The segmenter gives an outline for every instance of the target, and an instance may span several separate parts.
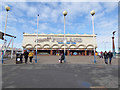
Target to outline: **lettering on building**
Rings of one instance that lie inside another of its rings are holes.
[[[35,40],[35,43],[37,40],[38,43],[45,42],[58,42],[58,44],[63,44],[64,42],[64,38],[56,37],[47,37],[45,38],[40,38]],[[65,38],[66,42],[66,44],[76,44],[76,42],[81,43],[82,41],[82,39],[80,38]]]

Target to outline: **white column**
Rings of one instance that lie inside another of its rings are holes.
[[[36,52],[37,52],[37,48],[38,40],[38,27],[39,21],[38,23],[39,19],[39,14],[37,17],[37,32],[36,39],[37,37],[36,42]],[[36,53],[36,54],[37,54],[37,53]]]
[[[39,19],[39,15],[38,13],[37,20],[37,29],[36,42],[36,54],[35,63],[37,63],[37,49],[38,37],[38,27],[39,21],[38,23]]]
[[[64,55],[65,53],[65,15],[64,17]]]
[[[92,20],[93,28],[93,38],[94,50],[94,55],[95,53],[95,43],[94,32],[94,16],[92,16]]]
[[[13,49],[14,37],[12,37],[12,45],[11,56],[11,60],[13,57]]]
[[[6,46],[6,43],[5,43],[6,41],[5,41],[6,27],[7,27],[7,18],[8,18],[8,11],[6,12],[5,30],[4,30],[4,44],[3,44],[3,49],[4,49],[4,51],[5,51],[5,46]],[[4,52],[5,53],[5,52]]]

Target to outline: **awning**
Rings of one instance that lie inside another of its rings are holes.
[[[76,48],[76,46],[70,46],[70,48]]]
[[[86,48],[84,46],[81,46],[77,47],[81,49],[82,48]]]
[[[60,48],[58,46],[54,46],[51,48]]]

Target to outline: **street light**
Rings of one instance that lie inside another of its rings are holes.
[[[7,24],[8,12],[10,9],[10,7],[9,6],[5,6],[6,12],[7,10],[6,15],[6,20],[5,24],[4,37],[4,44],[5,42],[5,36]]]
[[[93,10],[90,12],[92,16],[92,20],[93,30],[93,36],[94,48],[94,63],[96,63],[95,52],[95,46],[94,33],[94,17],[95,11]]]
[[[5,25],[4,36],[4,40],[3,49],[4,47],[2,54],[2,64],[3,62],[3,57],[5,53],[5,46],[6,48],[5,42],[6,44],[5,36],[7,24],[8,12],[10,9],[10,7],[9,6],[5,6],[6,12],[7,10],[6,14],[6,18]]]
[[[114,36],[116,31],[113,31],[112,35],[113,34],[112,40],[113,50],[113,57],[115,57],[115,47],[114,40]]]
[[[36,52],[35,63],[37,63],[37,49],[38,37],[38,29],[39,19],[39,15],[38,13],[37,20],[37,29],[36,42]]]
[[[66,43],[65,36],[65,16],[67,15],[67,11],[63,11],[64,19],[64,61],[66,64],[65,53],[65,41]]]

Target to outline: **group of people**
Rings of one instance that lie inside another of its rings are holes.
[[[28,61],[28,56],[31,64],[32,63],[32,59],[34,55],[32,51],[29,52],[26,50],[23,55],[24,55],[26,65]]]
[[[23,55],[24,55],[26,65],[28,61],[28,57],[29,58],[29,62],[32,63],[32,59],[34,55],[35,54],[31,51],[29,52],[26,50]],[[62,63],[65,57],[64,58],[64,54],[61,54],[61,58],[59,59],[59,63]]]
[[[105,64],[108,64],[108,60],[109,58],[109,63],[110,65],[112,60],[113,54],[110,50],[107,54],[107,51],[103,52],[105,53],[101,53],[101,55],[102,59],[104,55],[104,58]]]
[[[109,63],[110,65],[112,60],[113,54],[110,50],[107,54],[107,51],[106,50],[103,54],[102,50],[101,53],[100,58],[103,58],[104,56],[104,60],[105,64],[108,64],[108,60],[109,58]],[[26,65],[28,61],[28,56],[29,58],[30,63],[32,63],[32,59],[34,55],[35,54],[31,51],[29,52],[26,50],[23,55],[24,55]],[[62,52],[60,59],[59,58],[59,63],[62,63],[63,62],[65,57],[63,53]]]

